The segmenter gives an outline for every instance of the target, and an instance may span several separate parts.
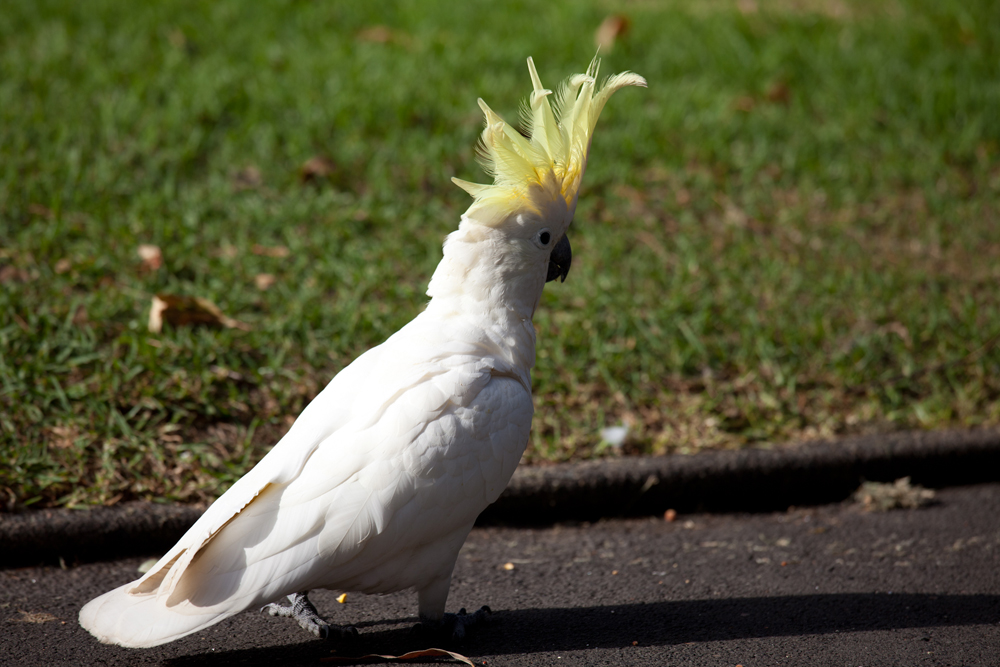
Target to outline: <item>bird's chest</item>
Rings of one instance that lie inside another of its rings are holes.
[[[479,392],[461,405],[449,404],[436,419],[430,421],[403,455],[403,465],[424,490],[426,501],[444,508],[460,504],[476,515],[496,499],[507,485],[519,461],[527,443],[533,411],[531,396],[520,382],[507,377],[493,377]]]

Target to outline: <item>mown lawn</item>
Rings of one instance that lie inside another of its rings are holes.
[[[631,69],[647,77],[650,88],[616,94],[601,120],[574,228],[574,267],[567,283],[548,287],[540,313],[535,428],[526,459],[537,462],[610,455],[756,446],[863,431],[1000,424],[1000,2],[804,0],[468,3],[146,2],[6,2],[0,16],[0,497],[2,505],[70,506],[138,498],[195,502],[212,499],[255,462],[331,375],[418,313],[443,240],[469,202],[449,177],[483,181],[472,150],[481,125],[477,96],[512,121],[529,86],[524,57],[533,55],[548,86],[585,67],[595,51],[594,31],[609,14],[627,17],[631,27],[603,52],[605,73]],[[242,326],[146,328],[152,296],[157,293],[204,297]],[[601,442],[600,428],[622,422],[631,428],[621,449]],[[139,257],[144,245],[159,247],[162,262]]]

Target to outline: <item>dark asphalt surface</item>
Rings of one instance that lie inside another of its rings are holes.
[[[940,490],[936,504],[922,509],[865,514],[857,505],[844,504],[753,515],[681,515],[672,523],[657,518],[618,520],[543,528],[483,528],[474,530],[458,562],[448,609],[489,604],[495,611],[493,623],[463,644],[450,647],[485,665],[865,665],[1000,665],[1000,483]],[[210,629],[157,649],[130,650],[98,644],[75,622],[80,605],[95,595],[134,578],[141,558],[73,567],[0,569],[0,665],[318,665],[324,656],[374,652],[395,654],[436,644],[409,633],[417,605],[410,592],[381,597],[349,595],[345,605],[337,604],[335,592],[318,591],[313,598],[321,612],[338,622],[354,623],[362,633],[357,645],[336,647],[310,638],[289,621],[245,612]]]

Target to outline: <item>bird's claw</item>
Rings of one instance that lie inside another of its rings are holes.
[[[289,595],[290,605],[271,603],[262,607],[261,611],[275,617],[291,617],[306,631],[321,639],[331,639],[340,640],[358,638],[358,630],[352,626],[341,626],[330,624],[321,617],[313,604],[309,601],[305,592]]]
[[[432,621],[424,618],[412,628],[413,632],[423,634],[433,634],[454,641],[461,641],[467,636],[467,632],[477,625],[484,625],[491,619],[492,611],[488,606],[484,606],[475,612],[469,615],[464,607],[456,614],[446,613],[441,619]]]

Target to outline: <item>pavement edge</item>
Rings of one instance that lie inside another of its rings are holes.
[[[679,512],[710,511],[765,511],[842,501],[864,481],[891,481],[908,475],[914,483],[935,488],[1000,480],[1000,430],[981,429],[968,431],[923,431],[873,435],[771,449],[704,452],[692,455],[610,458],[579,463],[520,467],[500,499],[481,514],[478,524],[542,525],[560,521],[593,521],[604,517],[659,514],[671,507]],[[198,519],[204,508],[130,501],[117,506],[75,510],[35,510],[14,514],[0,514],[0,567],[85,561],[164,552]]]

